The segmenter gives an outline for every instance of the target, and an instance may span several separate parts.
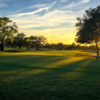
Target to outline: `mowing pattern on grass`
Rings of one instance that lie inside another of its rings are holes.
[[[0,100],[68,100],[100,100],[100,74],[100,60],[93,59],[81,57],[69,56],[59,56],[59,55],[61,51],[57,51],[56,55],[49,51],[51,53],[49,54],[43,52],[39,52],[35,54],[33,52],[32,55],[29,53],[15,53],[17,54],[11,53],[1,54],[0,59]],[[73,50],[71,54],[75,54]],[[67,51],[63,53],[67,53]]]

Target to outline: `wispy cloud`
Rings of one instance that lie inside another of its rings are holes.
[[[8,4],[4,3],[11,0],[0,0],[0,8],[8,6]]]
[[[25,8],[28,9],[37,8],[46,7],[48,5],[44,4],[38,4]]]
[[[85,9],[87,9],[87,7],[83,7],[82,9],[73,11],[73,9],[67,9],[65,8],[70,8],[78,6],[82,4],[88,3],[91,0],[73,0],[77,2],[70,2],[71,0],[60,0],[60,3],[55,1],[51,3],[40,3],[33,5],[31,5],[22,9],[17,10],[19,11],[14,11],[18,13],[14,14],[12,14],[8,16],[10,18],[17,23],[17,24],[21,30],[19,30],[23,32],[29,36],[30,35],[44,35],[50,40],[48,41],[53,41],[55,37],[56,39],[57,37],[57,41],[61,40],[61,38],[63,39],[62,42],[66,41],[66,39],[69,39],[70,42],[71,37],[74,41],[74,37],[76,33],[75,24],[77,22],[76,17],[80,17],[84,12]],[[61,6],[60,5],[58,9],[57,7],[58,3],[62,5]],[[66,1],[70,1],[68,2]],[[70,36],[70,40],[69,38]]]
[[[26,9],[39,8],[50,6],[54,6],[56,3],[56,1],[52,2],[54,3],[41,4],[37,4],[26,8]]]
[[[70,4],[62,8],[69,8],[73,7],[86,3],[90,2],[90,0],[81,0],[78,2],[73,2]]]
[[[0,8],[2,7],[9,6],[7,4],[0,4]]]
[[[72,11],[67,11],[53,10],[55,11],[47,12],[45,15],[41,16],[40,16],[34,13],[38,11],[30,12],[31,16],[30,17],[29,13],[26,14],[26,12],[25,15],[28,15],[26,16],[28,17],[24,16],[22,16],[23,14],[19,14],[22,15],[20,17],[18,13],[17,15],[9,16],[11,18],[16,22],[17,22],[18,26],[22,29],[25,30],[34,29],[32,30],[37,30],[52,29],[58,27],[66,27],[68,28],[73,26],[75,22],[76,18],[72,13]]]
[[[18,5],[13,5],[14,7],[18,7]]]
[[[83,0],[80,2],[85,3],[90,2],[90,0]]]
[[[68,2],[70,0],[61,0],[61,2]]]
[[[14,11],[14,13],[18,13],[29,9],[34,9],[35,8],[39,9],[40,7],[40,9],[45,8],[49,8],[55,5],[56,3],[56,1],[55,1],[52,3],[40,4],[36,4],[25,8],[19,9],[21,10]]]
[[[21,16],[32,15],[36,13],[40,12],[44,10],[48,10],[50,7],[51,6],[47,7],[41,8],[32,12],[25,13],[21,13],[13,15],[11,16],[15,17],[13,16],[20,17]]]

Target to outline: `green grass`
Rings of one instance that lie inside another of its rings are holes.
[[[96,59],[92,57],[95,53],[83,51],[76,50],[74,51],[47,51],[29,51],[25,52],[15,50],[15,51],[11,52],[13,51],[7,52],[9,51],[4,52],[0,52],[0,100],[100,100],[100,60],[96,60]]]

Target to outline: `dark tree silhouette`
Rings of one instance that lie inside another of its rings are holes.
[[[96,7],[98,8],[91,8],[85,11],[85,15],[84,13],[83,18],[77,18],[78,22],[77,24],[76,22],[76,26],[78,31],[76,35],[76,41],[79,43],[86,43],[91,44],[89,43],[95,42],[97,50],[97,56],[99,56],[99,52],[98,47],[100,39],[100,6]]]
[[[57,49],[61,50],[62,48],[63,50],[63,43],[58,43],[57,45]]]
[[[76,44],[74,43],[72,43],[71,48],[74,50],[76,46]]]

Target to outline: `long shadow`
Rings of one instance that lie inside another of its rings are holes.
[[[95,50],[81,50],[81,52],[85,52],[92,53],[97,53],[97,51]]]
[[[13,56],[0,56],[0,62],[11,63],[22,65],[31,65],[31,67],[33,63],[33,66],[40,65],[41,67],[42,63],[44,65],[58,61],[65,59],[68,59],[64,57],[54,56],[49,55],[51,56],[45,55],[46,56],[42,55],[24,55],[18,56],[20,55],[15,55]]]
[[[81,76],[76,80],[81,82],[78,83],[78,86],[81,88],[79,90],[86,95],[87,95],[87,99],[89,100],[89,99],[93,100],[97,99],[95,100],[99,100],[100,96],[99,94],[100,92],[100,60],[92,59],[90,59],[90,61],[88,65],[83,68],[83,72],[81,72]],[[80,65],[79,67],[81,67]]]
[[[37,56],[39,55],[34,56],[30,56],[26,55],[24,56],[9,56],[11,57],[7,56],[4,56],[0,57],[0,65],[1,67],[0,72],[5,72],[3,71],[7,72],[5,71],[10,72],[8,71],[12,72],[10,71],[16,71],[17,69],[21,70],[19,69],[26,69],[28,71],[34,69],[45,69],[40,66],[43,66],[48,65],[55,62],[65,59],[67,58],[63,57],[60,57],[60,58],[57,56],[39,56],[41,55]]]
[[[34,77],[34,78],[38,81],[35,83],[39,84],[37,83],[43,82],[43,84],[36,86],[38,85],[34,85],[38,88],[45,87],[43,88],[47,87],[50,92],[50,90],[53,92],[53,96],[54,95],[61,99],[61,98],[65,96],[67,99],[69,96],[69,100],[70,98],[73,99],[82,100],[86,99],[84,100],[99,100],[100,96],[99,94],[100,92],[100,65],[99,60],[88,59],[84,59],[84,60],[79,61],[66,65],[60,66],[57,68],[53,68],[48,71],[44,73],[41,73],[37,75],[32,75],[30,78],[30,79]],[[39,80],[37,80],[36,78],[38,77]],[[50,88],[50,87],[52,88],[51,90]],[[60,93],[63,92],[63,94]]]
[[[5,50],[2,52],[8,52],[13,53],[24,52],[26,50]]]
[[[41,66],[35,67],[35,69],[40,69],[45,70],[47,71],[35,74],[31,74],[27,76],[23,77],[22,77],[19,79],[9,81],[9,83],[7,82],[3,82],[3,85],[1,84],[2,87],[0,91],[1,95],[8,95],[7,97],[9,100],[9,98],[13,99],[14,98],[13,96],[15,95],[16,99],[25,99],[26,96],[27,100],[28,98],[40,100],[45,100],[49,99],[58,100],[67,100],[65,99],[74,100],[99,100],[100,87],[99,82],[100,84],[100,80],[99,75],[100,76],[99,70],[100,72],[100,67],[99,60],[87,59],[82,59],[84,60],[77,61],[72,63],[66,64],[61,65],[55,68],[41,68]],[[34,69],[34,68],[27,66],[31,69],[27,70],[30,71]],[[96,64],[98,64],[95,69],[94,67],[96,62]],[[6,89],[9,89],[4,92],[2,92]],[[5,97],[3,96],[2,96],[1,99]],[[16,93],[16,96],[15,94],[13,93]],[[17,94],[21,93],[20,94],[20,95]],[[25,97],[22,97],[24,96],[25,94]],[[49,62],[47,65],[48,66]],[[95,77],[97,77],[98,75],[98,78]]]

